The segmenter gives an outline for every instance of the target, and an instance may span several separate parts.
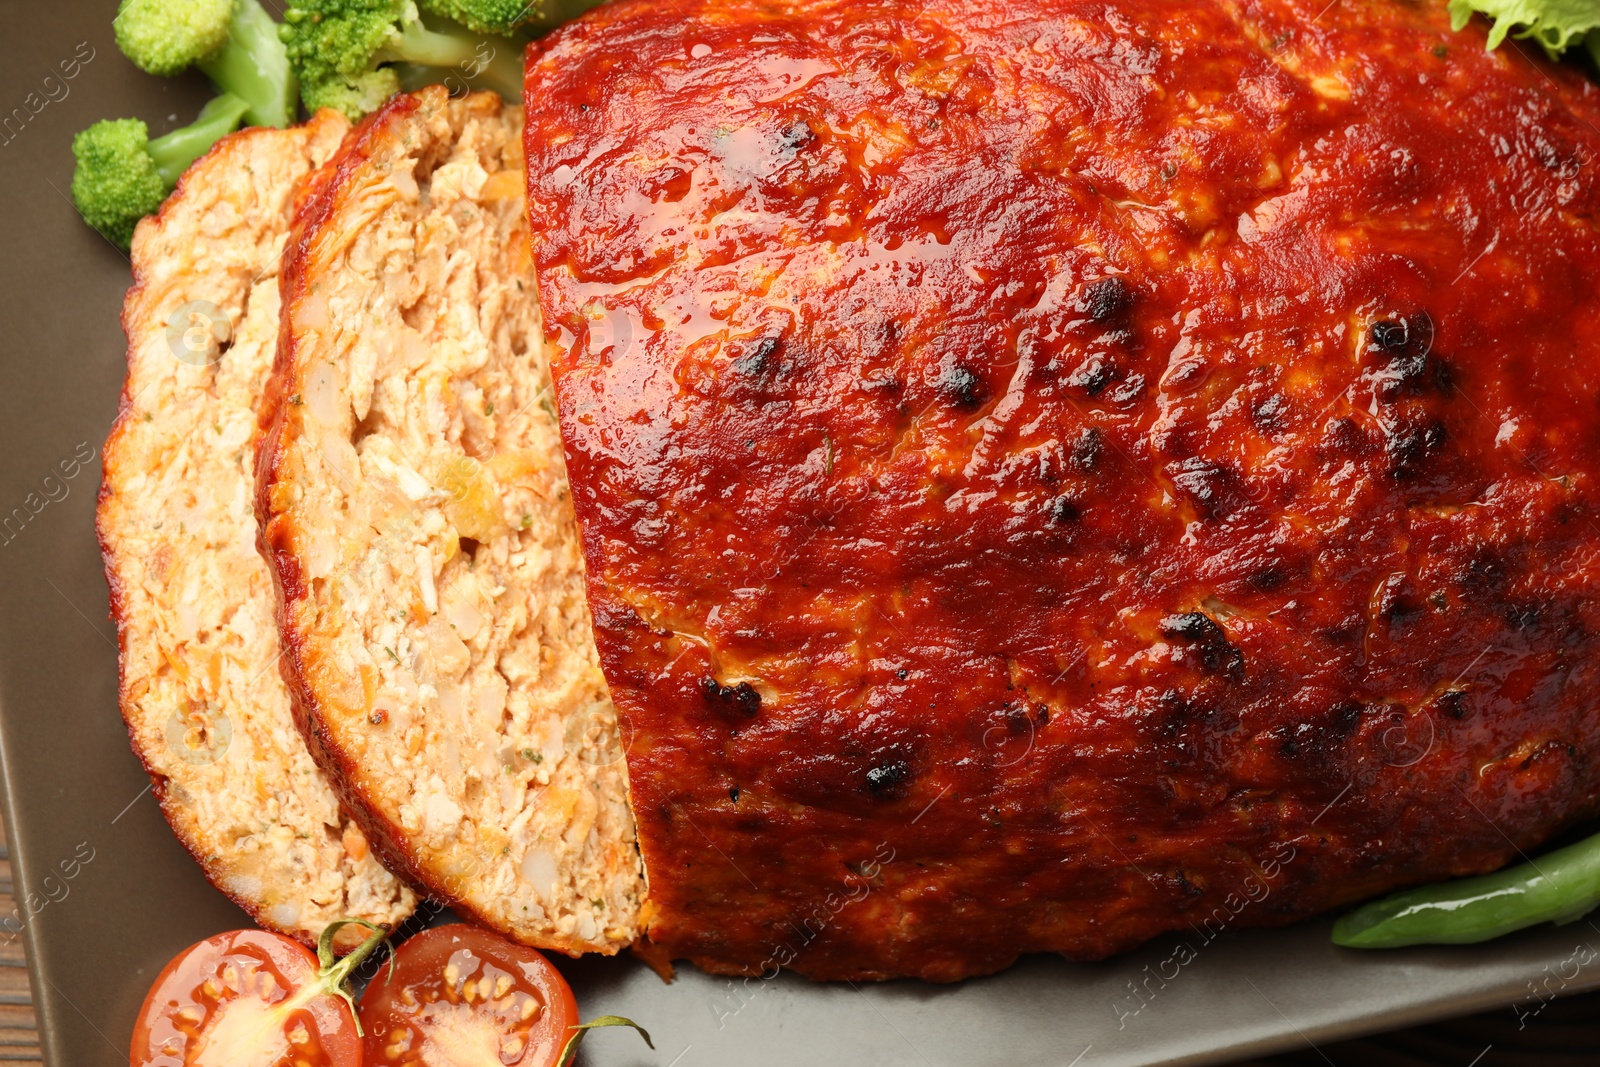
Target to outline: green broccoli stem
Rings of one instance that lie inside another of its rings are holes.
[[[508,100],[521,100],[523,77],[520,46],[504,38],[479,36],[464,32],[431,30],[415,19],[404,24],[378,54],[376,61],[405,63],[451,71],[465,83],[492,89]]]
[[[256,0],[234,0],[234,12],[226,42],[217,52],[196,64],[220,89],[248,102],[245,120],[248,124],[283,128],[293,124],[298,114],[298,86],[276,23]]]
[[[245,100],[225,92],[211,101],[203,108],[194,123],[149,141],[146,150],[155,162],[157,170],[169,189],[175,186],[179,177],[194,161],[202,156],[220,139],[235,129],[250,106]]]

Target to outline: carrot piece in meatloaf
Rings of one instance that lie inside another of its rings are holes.
[[[818,978],[951,978],[1003,968],[1024,951],[1100,958],[1170,930],[1206,940],[1226,929],[1283,923],[1394,887],[1492,869],[1600,808],[1600,169],[1600,87],[1523,49],[1487,53],[1481,24],[1453,34],[1444,0],[685,0],[621,0],[541,39],[530,58],[526,98],[530,223],[599,647],[614,698],[635,731],[628,767],[653,906],[646,932],[665,952],[748,974],[784,964]]]
[[[272,582],[257,548],[253,496],[258,408],[276,347],[279,317],[278,269],[298,185],[334,152],[349,126],[341,116],[325,111],[293,130],[251,129],[226,138],[187,172],[158,215],[141,221],[131,246],[134,281],[123,310],[129,365],[120,412],[105,449],[98,526],[120,639],[120,703],[135,751],[151,776],[162,812],[211,880],[262,925],[313,944],[327,922],[346,916],[395,925],[412,913],[415,897],[372,856],[360,829],[346,817],[296,729],[280,669]]]
[[[285,270],[282,344],[273,387],[279,404],[258,487],[264,541],[284,596],[282,628],[300,711],[318,757],[390,866],[476,920],[528,944],[570,952],[614,952],[634,941],[642,884],[615,717],[594,647],[528,249],[521,180],[520,114],[483,93],[454,100],[435,87],[395,98],[348,141],[298,218]]]

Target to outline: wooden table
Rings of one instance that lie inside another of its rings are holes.
[[[0,932],[0,1062],[42,1063],[22,935]],[[10,916],[16,907],[8,844],[3,824],[0,820],[0,915]]]

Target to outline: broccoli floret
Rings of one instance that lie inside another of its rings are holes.
[[[297,118],[297,86],[277,25],[256,0],[122,0],[113,26],[119,47],[134,63],[149,72],[170,77],[194,65],[204,72],[220,90],[247,101],[249,108],[245,118],[248,124],[286,127]]]
[[[600,0],[418,0],[424,12],[451,19],[481,33],[510,35],[524,28],[546,29],[579,15],[597,5]]]
[[[145,122],[135,119],[102,120],[76,135],[71,148],[77,161],[71,185],[73,200],[87,223],[121,248],[127,251],[138,220],[158,210],[184,170],[223,136],[235,129],[250,106],[244,100],[226,93],[207,104],[194,123],[151,141]]]
[[[513,41],[480,36],[458,27],[431,28],[424,24],[413,0],[300,0],[287,10],[281,30],[289,58],[300,79],[302,96],[309,110],[324,106],[335,107],[353,119],[372,109],[400,86],[398,75],[383,64],[400,63],[435,69],[432,80],[479,82],[510,100],[520,100],[522,75],[519,46]]]
[[[429,0],[418,0],[423,11],[452,20],[480,33],[509,36],[524,25],[537,20],[537,10],[548,5],[540,0]]]
[[[226,40],[233,15],[233,0],[123,0],[112,24],[118,47],[140,68],[152,74],[173,77],[221,48]]]
[[[304,82],[302,89],[302,97],[307,109],[312,112],[322,108],[330,108],[354,119],[376,110],[392,96],[404,88],[397,69],[385,66],[350,79],[337,78],[317,83]],[[429,72],[421,84],[431,84],[435,79],[430,68],[418,68]]]

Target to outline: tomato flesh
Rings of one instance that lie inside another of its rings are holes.
[[[385,967],[363,995],[360,1007],[367,1067],[547,1067],[554,1064],[578,1020],[576,1003],[567,982],[542,954],[471,926],[449,925],[424,931],[406,941],[395,953],[393,974]]]
[[[283,936],[254,929],[223,933],[194,944],[169,962],[150,989],[134,1028],[129,1067],[361,1067],[360,1045],[349,1009],[339,998],[316,991],[317,958],[303,946]]]

